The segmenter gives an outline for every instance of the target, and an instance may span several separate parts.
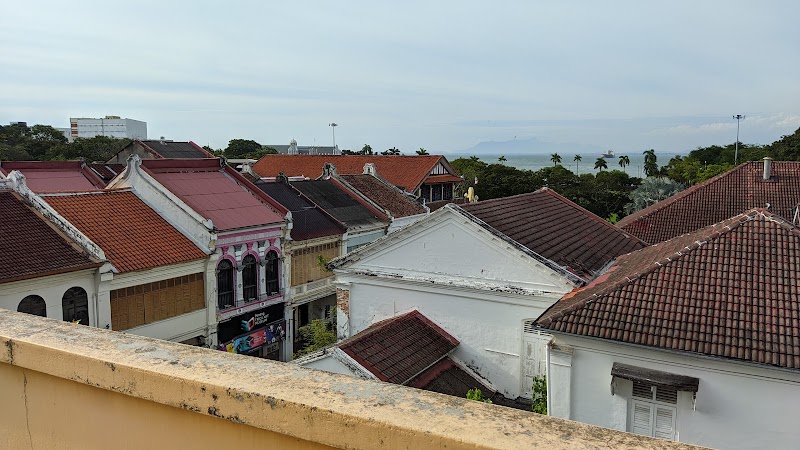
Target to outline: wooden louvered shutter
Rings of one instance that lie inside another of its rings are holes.
[[[633,414],[631,424],[631,432],[642,435],[649,436],[653,436],[654,406],[652,403],[644,402],[636,400],[632,400],[632,404]]]
[[[676,409],[659,405],[654,405],[655,412],[654,437],[664,439],[671,440],[675,440],[675,429]]]

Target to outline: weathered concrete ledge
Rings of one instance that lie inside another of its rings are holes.
[[[136,433],[137,442],[147,442],[150,427],[170,430],[170,416],[180,417],[178,430],[188,430],[228,422],[218,433],[229,432],[236,436],[266,429],[276,444],[291,441],[299,448],[314,445],[356,449],[377,448],[472,448],[615,448],[690,448],[684,445],[647,438],[525,412],[379,382],[366,381],[279,363],[61,322],[0,309],[0,405],[0,435],[5,434],[9,445],[55,442],[58,447],[86,448],[114,446],[115,442],[95,442],[94,423],[82,423],[80,417],[61,417],[86,431],[82,434],[63,436],[32,414],[43,414],[43,406],[34,411],[28,402],[37,401],[56,412],[64,408],[63,402],[88,402],[107,419],[106,428],[120,427],[113,433]],[[117,424],[115,420],[137,412],[159,407],[157,415]],[[155,446],[166,444],[154,431],[151,443]],[[258,441],[259,448],[270,442]]]

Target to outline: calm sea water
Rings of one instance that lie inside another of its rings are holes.
[[[554,166],[549,154],[506,154],[504,164],[520,169],[526,169],[535,171],[547,167]],[[600,154],[593,154],[581,153],[582,160],[578,162],[574,161],[574,154],[558,154],[562,157],[561,165],[575,173],[597,173],[593,166]],[[643,177],[644,154],[640,153],[617,153],[614,157],[605,159],[609,170],[623,170],[619,163],[619,156],[626,155],[630,158],[630,164],[624,169],[632,176]],[[482,161],[489,163],[498,163],[499,154],[469,154],[455,153],[445,155],[449,161],[462,157],[478,156]],[[660,166],[666,165],[675,154],[657,153],[657,161]]]

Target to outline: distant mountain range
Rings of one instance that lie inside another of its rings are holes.
[[[520,153],[531,154],[570,153],[580,152],[591,153],[599,153],[603,149],[597,148],[591,148],[577,144],[563,144],[546,142],[534,137],[525,139],[515,139],[504,141],[484,141],[464,150],[455,152],[459,154],[471,153],[478,154],[516,154]]]

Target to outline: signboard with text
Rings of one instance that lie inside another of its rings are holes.
[[[229,342],[220,345],[219,350],[226,351],[232,353],[245,353],[258,348],[262,346],[277,343],[283,341],[285,337],[286,321],[282,320],[267,324],[263,327],[251,332],[238,337]]]

